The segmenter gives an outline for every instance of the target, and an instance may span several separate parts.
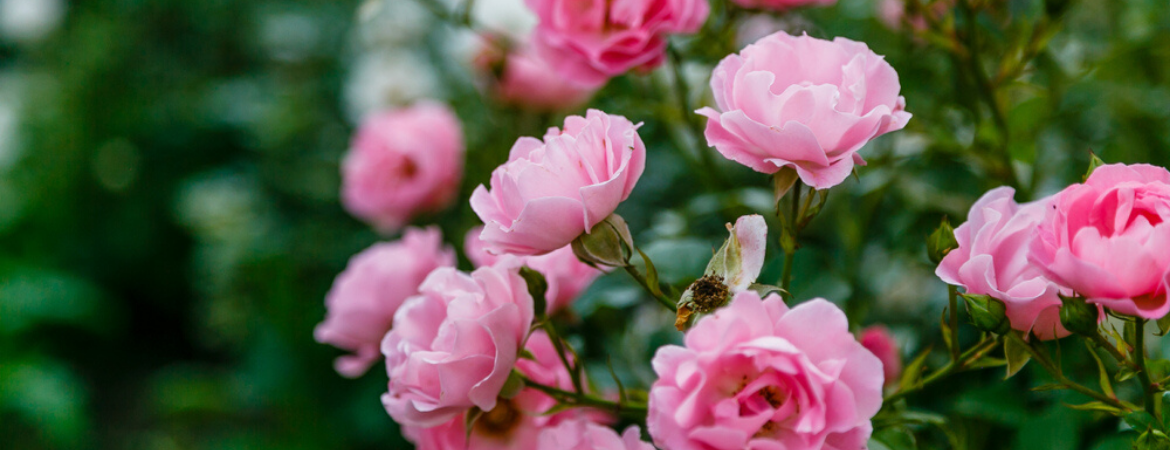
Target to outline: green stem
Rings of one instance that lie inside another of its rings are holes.
[[[577,393],[584,393],[583,386],[577,368],[570,364],[566,355],[565,345],[551,321],[546,319],[543,323],[542,327],[546,332],[552,342],[560,360],[570,375],[574,388]],[[580,360],[573,362],[580,365]]]
[[[688,97],[689,89],[681,69],[683,58],[680,52],[673,45],[668,47],[668,55],[671,62],[670,66],[674,80],[674,96],[677,102],[681,119],[696,144],[695,150],[698,156],[698,164],[696,168],[704,182],[717,187],[722,182],[722,177],[709,149],[703,145],[705,134],[697,120],[697,115],[690,106]]]
[[[614,411],[617,415],[629,418],[644,419],[648,411],[647,405],[642,403],[612,401],[582,393],[569,392],[555,387],[543,385],[525,377],[524,381],[526,386],[540,391],[554,398],[560,403],[576,407],[590,407]]]
[[[1104,349],[1108,353],[1120,364],[1132,367],[1137,370],[1133,363],[1126,358],[1115,346],[1097,331],[1088,337],[1096,346]]]
[[[781,287],[785,293],[789,293],[790,289],[795,253],[797,249],[797,239],[799,231],[799,224],[801,220],[799,216],[800,212],[800,200],[802,193],[803,182],[798,179],[791,189],[792,194],[791,209],[791,216],[784,222],[792,241],[791,245],[781,245],[785,252],[785,262],[782,274],[781,283]]]
[[[673,312],[677,311],[677,306],[674,301],[661,292],[660,288],[655,289],[651,287],[648,281],[632,263],[624,267],[624,268],[629,275],[633,278],[654,298],[661,304]]]
[[[1155,389],[1149,374],[1145,359],[1145,329],[1146,319],[1135,319],[1134,348],[1134,357],[1138,372],[1139,379],[1142,384],[1143,396],[1143,405],[1146,411],[1156,418],[1159,418],[1156,409]]]
[[[1026,342],[1015,333],[1010,332],[1006,334],[1008,339],[1013,339],[1028,352],[1031,357],[1047,372],[1053,377],[1057,384],[1124,411],[1131,410],[1129,406],[1115,398],[1106,395],[1068,379],[1063,373],[1060,367],[1055,365],[1045,352],[1043,352],[1036,348],[1040,341]]]
[[[883,403],[889,404],[894,401],[913,393],[920,391],[929,385],[949,375],[967,370],[969,365],[973,363],[995,347],[999,342],[995,339],[986,339],[962,353],[959,358],[949,362],[941,368],[925,378],[915,385],[909,388],[900,390],[891,394],[884,399]]]

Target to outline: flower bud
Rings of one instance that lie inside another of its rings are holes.
[[[634,246],[628,226],[624,220],[618,214],[612,214],[593,227],[590,233],[582,234],[572,241],[571,246],[574,253],[581,261],[594,266],[624,267],[628,266]]]
[[[1061,324],[1068,330],[1074,333],[1085,335],[1091,335],[1097,331],[1099,312],[1096,306],[1088,304],[1084,297],[1068,297],[1061,295],[1060,297],[1062,304],[1059,313]]]
[[[935,264],[940,264],[945,255],[959,246],[954,234],[954,229],[945,216],[941,222],[940,226],[928,237],[927,244],[928,255],[931,261]]]
[[[972,294],[960,294],[966,305],[969,317],[969,322],[975,327],[983,331],[999,334],[1007,332],[1010,328],[1010,323],[1006,316],[1006,308],[1003,302],[986,295]]]

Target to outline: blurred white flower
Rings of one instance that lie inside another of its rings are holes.
[[[319,25],[314,18],[304,14],[286,12],[267,15],[262,19],[260,29],[260,41],[269,55],[275,59],[287,62],[293,62],[302,60],[316,52],[321,42],[321,34]]]
[[[434,19],[433,14],[412,0],[366,0],[358,10],[359,33],[361,44],[368,48],[383,47],[416,43],[430,29]]]
[[[538,18],[525,4],[524,0],[477,0],[473,6],[472,17],[475,23],[484,28],[504,35],[515,40],[524,40],[536,26],[538,22]]]
[[[18,130],[18,112],[16,104],[3,96],[3,92],[0,92],[0,172],[10,169],[16,162],[19,158],[20,154]]]
[[[433,66],[425,59],[408,50],[394,50],[382,52],[372,52],[360,56],[353,66],[349,79],[345,87],[346,108],[350,118],[356,123],[370,113],[390,107],[405,105],[419,99],[434,97],[438,90],[438,80]]]
[[[0,37],[19,42],[33,42],[42,40],[56,29],[64,17],[66,10],[65,0],[0,0]]]

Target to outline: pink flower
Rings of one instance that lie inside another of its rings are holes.
[[[709,5],[707,0],[526,0],[540,20],[534,33],[533,40],[537,53],[565,78],[585,85],[596,86],[603,84],[610,78],[636,68],[649,70],[663,62],[666,45],[666,35],[697,32],[708,17]]]
[[[443,245],[440,231],[434,227],[424,229],[408,228],[401,240],[389,243],[378,243],[351,258],[347,267],[336,279],[325,300],[328,312],[325,320],[315,329],[314,336],[318,342],[327,343],[355,353],[337,358],[335,365],[337,371],[344,376],[353,378],[361,375],[380,358],[379,344],[391,327],[394,314],[407,298],[418,293],[418,287],[433,268],[454,266],[456,261],[453,250]]]
[[[535,255],[547,253],[564,247],[610,215],[630,194],[645,167],[645,147],[637,132],[638,127],[625,118],[590,109],[585,117],[568,116],[563,131],[552,127],[542,141],[527,137],[520,138],[511,149],[509,161],[494,170],[490,182],[490,191],[481,184],[471,196],[471,207],[486,225],[480,236],[488,251],[498,254]]]
[[[763,173],[775,173],[786,167],[794,168],[803,182],[818,189],[835,186],[847,178],[856,164],[866,164],[857,151],[875,136],[903,128],[912,115],[905,111],[897,74],[885,60],[868,49],[865,44],[842,38],[829,41],[779,32],[761,39],[738,54],[730,55],[720,62],[712,74],[711,87],[719,110],[707,107],[696,112],[708,118],[706,140],[725,157]]]
[[[1031,242],[1029,260],[1038,265],[1055,281],[1066,285],[1092,303],[1099,304],[1116,312],[1151,319],[1163,317],[1170,308],[1167,298],[1167,280],[1170,275],[1170,189],[1170,172],[1162,168],[1143,164],[1133,165],[1114,164],[1098,167],[1085,183],[1070,186],[1058,194],[1039,226],[1036,238]]]
[[[798,7],[811,6],[830,6],[836,3],[837,0],[733,0],[733,2],[744,8],[752,8],[778,10],[786,10]]]
[[[536,450],[654,450],[653,446],[641,440],[639,427],[635,426],[630,426],[619,436],[613,429],[587,420],[578,419],[563,422],[558,426],[546,429],[540,434]]]
[[[1030,332],[1044,340],[1067,336],[1069,332],[1061,325],[1059,315],[1061,286],[1047,278],[1042,269],[1029,263],[1027,259],[1028,247],[1047,210],[1052,208],[1052,197],[1020,205],[1013,200],[1014,190],[1009,187],[1001,187],[984,194],[971,208],[967,222],[955,229],[955,237],[959,246],[945,256],[936,271],[936,275],[949,284],[962,286],[968,293],[986,295],[1004,302],[1006,314],[1013,329]]]
[[[395,315],[394,326],[382,344],[390,380],[388,393],[383,395],[383,402],[391,417],[405,425],[427,427],[439,425],[475,406],[487,412],[496,406],[497,398],[517,360],[518,352],[533,320],[533,300],[516,268],[505,265],[477,269],[469,275],[450,268],[439,268],[432,272],[420,286],[420,294],[407,300]]]
[[[519,263],[528,267],[544,275],[548,284],[547,296],[547,312],[551,314],[570,305],[603,272],[580,261],[569,246],[567,246],[544,255],[519,258]],[[478,267],[494,265],[500,257],[488,253],[479,237],[483,227],[476,227],[467,233],[464,248],[468,258]]]
[[[569,81],[555,71],[542,59],[538,57],[530,45],[522,44],[517,49],[506,53],[499,49],[489,48],[482,52],[478,62],[484,72],[493,74],[493,82],[489,87],[490,93],[499,102],[528,110],[552,112],[572,109],[586,103],[597,89]],[[488,47],[495,47],[494,43],[489,40]]]
[[[871,352],[882,362],[885,381],[886,386],[897,385],[902,369],[901,353],[897,343],[886,327],[879,325],[874,325],[862,330],[859,340],[862,346]]]
[[[439,211],[449,205],[455,198],[462,178],[464,146],[460,122],[446,106],[435,103],[421,103],[414,106],[370,116],[360,127],[342,164],[341,201],[350,213],[370,223],[380,231],[390,233],[405,225],[418,213]]]
[[[502,399],[475,422],[468,443],[465,425],[465,417],[462,413],[448,421],[435,427],[426,428],[408,425],[403,426],[403,434],[420,450],[531,450],[536,448],[542,431],[566,421],[592,417],[604,421],[606,417],[590,411],[571,410],[551,415],[544,414],[557,404],[556,400],[535,389],[525,388],[516,397],[506,400]],[[536,331],[530,337],[525,348],[534,355],[534,360],[520,359],[516,365],[517,370],[538,383],[567,390],[574,389],[569,374],[564,368],[550,339],[541,331]]]
[[[659,377],[650,390],[648,428],[658,447],[674,450],[786,449],[791,450],[831,449],[848,450],[865,448],[871,429],[870,419],[881,407],[883,378],[881,361],[857,342],[849,331],[846,317],[840,309],[823,299],[815,299],[790,309],[774,294],[762,301],[752,290],[738,293],[730,305],[703,318],[685,335],[685,347],[669,345],[660,348],[651,363]]]

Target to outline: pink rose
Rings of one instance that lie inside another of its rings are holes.
[[[525,388],[514,398],[497,402],[496,406],[478,419],[474,425],[468,443],[464,414],[460,414],[450,420],[435,427],[425,428],[407,425],[403,426],[403,434],[420,450],[531,450],[536,448],[542,431],[565,421],[593,417],[603,421],[607,417],[583,410],[571,410],[551,415],[544,414],[557,404],[556,400],[535,389]],[[536,331],[530,337],[525,348],[534,355],[534,359],[520,359],[516,365],[517,370],[538,383],[571,391],[573,387],[570,377],[560,360],[551,341],[543,331]]]
[[[446,106],[435,103],[421,103],[414,106],[370,116],[360,127],[342,164],[341,201],[351,214],[368,222],[382,232],[393,232],[409,222],[417,213],[438,211],[449,205],[455,199],[462,177],[464,146],[460,122]]]
[[[874,325],[862,330],[859,340],[862,346],[875,355],[882,363],[886,387],[896,385],[900,378],[902,367],[901,353],[897,343],[886,327],[879,325]]]
[[[536,450],[654,450],[653,446],[641,440],[640,429],[636,426],[630,426],[619,436],[613,429],[587,420],[578,419],[563,422],[558,426],[546,429],[540,434]]]
[[[569,81],[556,72],[542,59],[536,56],[535,52],[528,44],[521,44],[518,48],[506,53],[496,48],[493,42],[488,42],[489,48],[482,52],[478,62],[483,72],[492,74],[493,82],[489,87],[490,94],[499,102],[532,111],[554,112],[572,109],[586,103],[597,89]]]
[[[1029,260],[1038,265],[1055,281],[1066,285],[1092,303],[1099,304],[1116,312],[1151,319],[1161,318],[1169,309],[1166,285],[1170,272],[1170,186],[1170,172],[1162,168],[1143,164],[1131,165],[1116,164],[1098,167],[1084,183],[1070,186],[1058,194],[1039,226],[1036,238],[1031,242]]]
[[[818,189],[835,186],[847,178],[856,164],[866,164],[857,151],[874,137],[904,127],[911,115],[905,111],[897,74],[885,60],[868,49],[865,44],[842,38],[829,41],[779,32],[761,39],[738,54],[730,55],[720,62],[712,74],[711,87],[719,110],[707,107],[696,112],[708,118],[706,140],[724,156],[762,173],[775,173],[786,167],[793,167],[803,182]]]
[[[863,449],[872,430],[870,419],[881,408],[883,379],[881,361],[853,338],[842,310],[820,298],[789,309],[776,294],[762,301],[753,290],[738,293],[730,305],[705,316],[685,336],[685,347],[669,345],[660,348],[651,362],[659,378],[650,388],[648,427],[656,445],[670,450],[813,449]]]
[[[544,255],[520,258],[520,263],[544,275],[548,284],[547,296],[547,312],[551,314],[570,305],[603,272],[580,261],[569,246],[567,246]],[[479,237],[483,227],[476,227],[467,233],[464,248],[468,258],[478,267],[494,265],[500,257],[488,253]]]
[[[798,7],[809,6],[830,6],[835,4],[837,0],[733,0],[733,2],[744,8],[752,8],[776,10],[786,10]]]
[[[471,207],[486,225],[480,236],[489,252],[498,254],[535,255],[547,253],[564,247],[610,215],[630,194],[645,167],[645,147],[637,132],[638,127],[625,118],[590,109],[585,117],[568,116],[563,131],[552,127],[542,141],[527,137],[520,138],[511,149],[509,161],[494,170],[490,182],[490,191],[481,184],[471,196]]]
[[[394,314],[407,298],[418,293],[418,287],[433,269],[455,265],[456,259],[453,250],[443,245],[441,234],[436,227],[424,229],[408,228],[401,240],[389,243],[378,243],[351,258],[346,269],[336,279],[325,300],[328,313],[325,320],[313,331],[316,341],[354,352],[354,354],[337,358],[335,365],[337,371],[345,377],[359,377],[382,356],[378,346],[391,327]]]
[[[663,61],[666,47],[666,35],[697,32],[708,17],[709,5],[707,0],[527,0],[528,5],[538,15],[539,23],[532,39],[538,54],[565,78],[585,85],[596,86],[603,84],[610,78],[636,68],[647,70],[654,68]]]
[[[395,315],[394,326],[382,342],[390,380],[388,393],[383,395],[383,402],[390,415],[401,424],[422,427],[438,426],[475,406],[488,412],[497,405],[497,397],[517,362],[518,353],[534,318],[533,301],[516,267],[504,266],[478,268],[469,275],[451,268],[439,268],[432,272],[420,286],[420,294],[407,300]]]
[[[949,284],[962,286],[968,293],[986,295],[1004,302],[1006,313],[1012,328],[1026,333],[1030,332],[1044,340],[1067,336],[1069,332],[1060,324],[1059,314],[1061,286],[1047,278],[1042,269],[1029,263],[1027,259],[1028,247],[1047,210],[1052,206],[1052,197],[1020,205],[1013,200],[1014,190],[1009,187],[1001,187],[987,192],[971,207],[967,222],[955,229],[955,237],[959,246],[944,257],[936,271],[936,275]]]

